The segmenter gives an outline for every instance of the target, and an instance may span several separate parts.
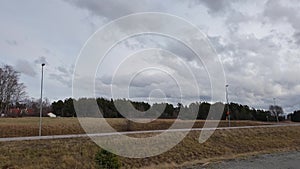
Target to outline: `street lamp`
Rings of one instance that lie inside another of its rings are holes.
[[[229,85],[228,84],[224,87],[226,87],[226,95],[227,109],[228,121],[229,125],[228,123],[229,127],[231,126],[230,123],[230,112],[229,107],[228,94],[228,89]]]
[[[274,108],[273,112],[274,111],[276,118],[278,124],[279,121],[276,107],[276,98],[273,98],[274,106],[273,110]]]
[[[41,77],[41,86],[40,101],[40,114],[39,129],[39,136],[43,135],[42,134],[42,104],[43,90],[43,73],[44,75],[43,69],[45,65],[45,63],[43,63],[41,64],[42,68],[42,70],[41,74],[42,72]]]

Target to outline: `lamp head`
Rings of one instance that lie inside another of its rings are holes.
[[[42,67],[45,66],[45,63],[42,63]]]

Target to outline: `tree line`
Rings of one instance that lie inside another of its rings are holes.
[[[300,110],[296,110],[298,111],[295,111],[291,114],[289,115],[291,119],[291,121],[298,122],[300,122]]]
[[[87,102],[92,102],[96,101],[99,109],[102,114],[103,118],[123,118],[124,116],[128,117],[131,115],[127,113],[132,113],[134,117],[146,117],[171,118],[169,119],[178,118],[180,110],[185,110],[179,118],[184,119],[190,119],[191,117],[195,117],[203,120],[207,118],[210,109],[212,104],[205,102],[197,102],[186,105],[179,103],[175,106],[169,103],[154,103],[152,106],[148,103],[142,102],[132,101],[125,99],[119,99],[115,100],[111,99],[99,98],[95,99],[83,98],[76,100],[77,99],[68,98],[63,101],[61,100],[53,102],[51,106],[53,113],[59,116],[64,117],[76,117],[76,113],[74,107],[74,102],[78,104],[84,105],[88,105]],[[227,106],[229,106],[230,114],[230,118],[233,120],[246,120],[269,121],[277,121],[276,116],[274,116],[272,111],[268,111],[251,108],[249,106],[236,103],[225,104],[221,103],[214,103],[217,104],[223,104],[225,109],[222,113],[222,120],[225,120],[227,117]],[[99,112],[95,112],[92,108],[84,107],[85,112],[87,112],[86,116],[99,117]],[[115,105],[129,105],[131,104],[134,108],[129,108],[126,106],[122,107],[121,113]],[[143,114],[144,111],[147,114]]]

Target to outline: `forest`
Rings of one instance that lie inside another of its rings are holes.
[[[211,104],[206,102],[197,102],[186,105],[179,103],[175,106],[169,103],[155,103],[151,106],[149,103],[133,101],[122,99],[115,100],[102,98],[97,98],[96,101],[99,107],[101,113],[104,118],[122,118],[124,117],[118,110],[115,105],[119,103],[126,104],[131,103],[136,110],[133,112],[137,113],[146,111],[146,118],[148,112],[150,116],[156,116],[152,113],[157,113],[159,118],[170,119],[177,118],[180,110],[185,108],[184,114],[178,118],[185,119],[189,119],[189,117],[193,116],[192,113],[197,113],[197,119],[201,119],[203,120],[207,118]],[[275,117],[271,111],[260,110],[252,108],[246,105],[242,105],[237,103],[224,104],[224,111],[222,113],[222,120],[228,119],[227,106],[229,106],[230,118],[232,120],[245,120],[268,121],[276,121]],[[77,100],[70,98],[63,100],[59,100],[52,103],[51,107],[54,114],[63,117],[76,117],[76,112],[74,108],[74,102],[78,102],[82,104],[91,101],[95,101],[95,99],[82,98]],[[90,113],[86,116],[98,116],[95,112],[95,114]],[[283,120],[280,116],[278,120]],[[214,103],[217,104],[222,104],[224,103]],[[197,109],[197,112],[193,111]]]

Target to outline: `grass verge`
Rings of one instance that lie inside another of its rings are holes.
[[[300,127],[292,127],[259,128],[251,129],[217,130],[209,140],[202,144],[197,143],[200,132],[196,131],[190,132],[186,138],[180,143],[169,151],[157,156],[140,159],[135,159],[119,157],[123,168],[175,168],[196,163],[199,164],[221,159],[232,158],[249,154],[263,153],[279,151],[300,150]],[[16,168],[95,168],[94,158],[95,154],[100,148],[87,138],[79,138],[75,139],[43,140],[35,141],[0,142],[0,167],[8,166]]]

